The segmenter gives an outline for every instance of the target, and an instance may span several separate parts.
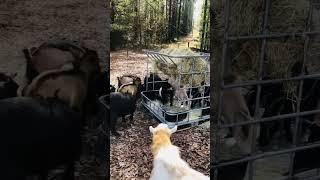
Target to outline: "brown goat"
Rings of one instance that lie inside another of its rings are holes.
[[[122,87],[121,86],[121,85],[126,84],[132,82],[138,86],[141,86],[141,79],[138,77],[134,75],[126,74],[128,75],[124,75],[120,77],[117,77],[118,81],[118,88]]]
[[[27,70],[26,75],[29,82],[35,77],[39,74],[45,71],[55,69],[60,69],[64,64],[71,63],[77,63],[77,61],[83,57],[86,52],[86,49],[75,45],[72,43],[65,41],[57,41],[55,42],[53,41],[51,42],[44,43],[38,47],[39,48],[34,47],[30,49],[23,49],[24,54],[27,61]]]
[[[136,85],[133,83],[126,83],[128,84],[124,84],[119,87],[118,92],[122,93],[123,94],[129,94],[133,96],[137,96],[138,92],[138,88],[137,85]]]
[[[118,80],[118,92],[130,94],[136,97],[139,97],[141,90],[141,79],[139,77],[132,75],[124,75],[122,76],[117,78]]]
[[[57,70],[50,70],[40,74],[34,79],[31,84],[27,86],[25,92],[24,96],[32,96],[30,97],[40,96],[45,98],[56,97],[64,102],[69,104],[70,107],[77,110],[81,110],[85,101],[87,94],[87,83],[88,85],[87,79],[84,74],[85,73],[75,71]]]
[[[251,121],[252,119],[248,107],[244,98],[242,94],[241,93],[241,89],[239,88],[231,88],[233,89],[228,89],[224,90],[222,100],[222,111],[221,116],[223,119],[223,124],[237,123],[242,122]],[[232,127],[231,129],[233,138],[235,139],[234,143],[237,143],[240,148],[243,152],[244,153],[249,153],[250,151],[250,130],[249,132],[250,125],[243,125],[245,126],[240,126]],[[257,140],[259,138],[260,130],[260,126],[258,125],[253,125],[253,129],[252,133],[254,133],[254,140]],[[231,80],[234,81],[235,79]]]
[[[39,96],[47,98],[50,97],[56,97],[69,104],[73,108],[78,110],[82,109],[85,101],[89,98],[93,98],[94,94],[92,94],[93,92],[90,88],[90,82],[94,77],[97,71],[99,71],[99,64],[96,60],[97,55],[95,51],[88,51],[85,55],[80,61],[80,64],[79,68],[72,67],[72,64],[65,64],[61,69],[49,70],[42,73],[35,78],[33,80],[30,85],[27,86],[24,91],[24,96]]]

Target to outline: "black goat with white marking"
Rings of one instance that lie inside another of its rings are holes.
[[[144,82],[143,89],[145,90],[149,90],[144,94],[151,100],[158,100],[163,104],[167,104],[169,101],[171,107],[173,104],[174,89],[173,89],[172,85],[167,82],[154,82],[157,81],[164,81],[157,75],[153,73],[151,73],[149,77],[145,77]]]

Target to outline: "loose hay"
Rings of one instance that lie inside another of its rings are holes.
[[[180,84],[188,86],[200,86],[204,80],[208,85],[209,83],[208,73],[206,74],[209,70],[209,64],[204,58],[198,57],[191,57],[193,56],[199,56],[199,54],[194,52],[189,48],[166,48],[168,49],[163,49],[159,51],[162,54],[173,56],[190,56],[190,57],[172,58],[174,57],[161,56],[167,61],[166,63],[158,59],[154,59],[153,63],[153,67],[156,72],[160,72],[166,75],[175,79],[179,79],[179,75],[182,73],[187,73],[196,72],[202,74],[185,74],[181,75],[181,79]]]
[[[149,115],[138,110],[134,115],[134,122],[122,127],[124,123],[121,123],[121,127],[119,131],[121,135],[118,139],[111,141],[111,147],[110,158],[111,162],[110,166],[112,179],[123,180],[145,180],[149,179],[152,168],[153,159],[151,151],[151,143],[152,139],[149,130],[150,124],[154,127],[160,123],[152,119],[151,119]],[[186,160],[191,167],[209,176],[210,167],[209,148],[209,129],[203,129],[199,127],[195,127],[187,130],[174,133],[172,137],[173,144],[181,148],[181,154],[183,159]],[[141,109],[141,107],[137,109]]]
[[[268,40],[266,48],[266,58],[267,64],[264,64],[266,72],[272,79],[282,78],[286,78],[290,75],[289,68],[297,61],[303,60],[303,52],[304,38],[287,37],[289,38],[281,38],[277,40]],[[278,0],[271,2],[269,14],[268,29],[271,32],[276,32],[280,33],[289,32],[304,32],[308,13],[309,3],[305,0]],[[261,26],[263,21],[264,11],[264,0],[253,1],[247,0],[236,0],[231,2],[229,31],[229,35],[235,36],[239,36],[261,34]],[[256,80],[259,72],[259,65],[261,46],[261,40],[243,40],[231,43],[228,54],[232,62],[232,70],[241,76],[244,80]],[[213,33],[217,35],[213,37],[215,59],[221,59],[221,55],[224,24],[224,7],[222,3],[224,1],[217,1],[215,5],[217,17],[216,20],[216,27]],[[292,83],[285,85],[288,94],[294,93],[292,87]]]

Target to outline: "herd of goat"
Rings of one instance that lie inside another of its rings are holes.
[[[297,141],[304,144],[313,143],[320,141],[320,113],[305,115],[300,117],[300,125],[296,126],[295,122],[296,117],[292,117],[279,120],[261,122],[254,126],[253,131],[249,131],[251,125],[236,126],[228,129],[223,138],[230,139],[235,139],[231,142],[237,143],[243,154],[249,154],[251,148],[250,133],[255,132],[255,137],[258,147],[262,150],[267,150],[274,139],[279,137],[275,135],[280,133],[280,137],[285,137],[286,141],[290,143],[294,143],[294,131],[297,126],[300,133],[297,137]],[[221,115],[224,123],[228,124],[233,123],[239,123],[251,120],[256,110],[256,98],[257,92],[255,87],[243,96],[240,88],[224,89]],[[297,102],[288,98],[283,83],[274,83],[270,84],[263,84],[261,88],[260,101],[258,108],[264,108],[264,112],[257,115],[259,117],[265,118],[279,115],[288,114],[296,112]],[[302,90],[302,94],[300,106],[300,112],[316,110],[320,108],[320,80],[316,79],[304,79]],[[296,173],[320,167],[320,147],[297,151],[294,157],[294,161],[293,172]],[[248,163],[244,162],[219,168],[218,179],[231,180],[243,180],[245,176]],[[302,62],[296,62],[291,69],[291,77],[301,76]],[[231,83],[236,81],[237,77],[233,75]],[[308,74],[307,66],[304,71],[307,76]],[[297,85],[297,92],[299,92],[299,85]],[[262,80],[271,80],[268,77]],[[283,130],[285,134],[282,136]]]
[[[157,74],[151,73],[144,78],[144,84],[142,84],[141,79],[135,75],[129,75],[129,74],[118,77],[118,90],[112,85],[110,85],[110,127],[111,131],[114,135],[118,136],[119,134],[116,130],[117,120],[120,116],[125,123],[125,116],[130,114],[131,122],[133,119],[133,114],[136,109],[136,104],[139,97],[140,99],[142,90],[143,90],[146,97],[151,101],[156,103],[161,106],[166,105],[173,106],[174,101],[174,97],[178,98],[181,102],[181,106],[188,105],[191,109],[201,105],[201,97],[207,97],[207,99],[204,99],[204,106],[210,107],[209,94],[210,90],[209,86],[201,88],[191,88],[188,90],[184,88],[177,87],[177,83],[175,79],[170,78],[166,79],[161,79]],[[209,115],[209,108],[202,110],[202,115]],[[191,104],[187,102],[191,99]]]
[[[100,96],[107,94],[106,84],[108,77],[106,72],[102,72],[99,63],[98,55],[96,51],[64,41],[43,43],[41,46],[23,50],[26,61],[26,70],[23,84],[19,86],[13,79],[17,74],[9,75],[0,72],[0,115],[2,123],[0,130],[1,145],[0,152],[0,157],[1,165],[0,169],[1,179],[14,180],[18,180],[25,179],[30,176],[37,176],[43,179],[47,179],[49,171],[63,165],[65,166],[65,170],[63,174],[63,179],[74,179],[75,162],[80,158],[82,146],[81,139],[84,132],[84,127],[90,123],[89,121],[93,115],[100,114],[100,105],[98,100]],[[98,117],[100,122],[107,117]]]

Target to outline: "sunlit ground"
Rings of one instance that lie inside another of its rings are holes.
[[[193,29],[189,35],[185,37],[179,38],[177,42],[169,44],[168,47],[173,48],[184,48],[188,47],[188,41],[189,43],[189,47],[199,48],[200,46],[200,35],[201,21],[201,17],[202,9],[204,4],[204,0],[195,0],[193,18]]]

